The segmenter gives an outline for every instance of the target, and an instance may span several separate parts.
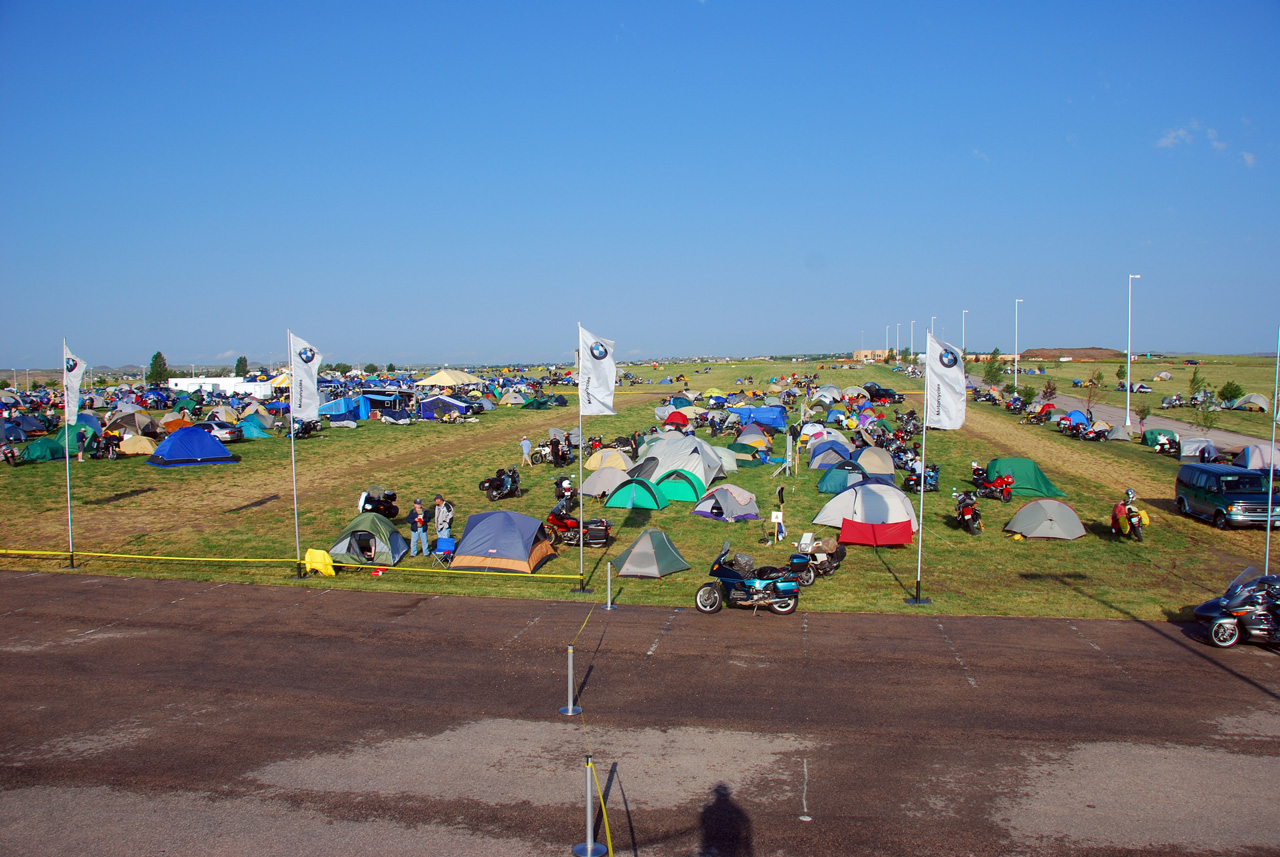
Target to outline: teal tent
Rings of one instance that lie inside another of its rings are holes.
[[[375,512],[366,512],[356,516],[341,533],[329,552],[337,563],[395,565],[408,553],[408,545],[390,520]]]
[[[643,531],[614,561],[619,577],[650,578],[660,578],[668,574],[692,567],[684,559],[666,534],[655,528],[650,528]]]
[[[74,429],[68,440],[68,427],[64,425],[56,434],[39,438],[31,442],[21,452],[20,459],[25,462],[39,462],[65,459],[67,449],[76,450],[76,436],[81,429],[85,430],[87,443],[91,443],[93,438],[97,434],[92,427],[80,422],[70,428]]]
[[[605,504],[608,508],[640,509],[655,510],[664,508],[670,504],[662,490],[646,479],[632,478],[621,483],[610,494]]]
[[[1066,497],[1066,493],[1057,488],[1045,475],[1033,460],[1025,458],[1012,457],[992,459],[987,466],[988,479],[994,479],[999,476],[1011,475],[1015,480],[1012,492],[1014,496],[1037,497]]]
[[[1162,436],[1171,441],[1179,440],[1179,436],[1176,431],[1169,429],[1146,429],[1143,434],[1142,441],[1144,445],[1151,447],[1155,447]]]
[[[265,431],[262,427],[260,422],[255,419],[247,418],[237,423],[237,427],[241,428],[244,439],[257,439],[270,438],[271,434]]]
[[[661,490],[668,500],[680,502],[697,502],[706,491],[706,486],[696,474],[684,469],[675,469],[665,472],[655,483]]]

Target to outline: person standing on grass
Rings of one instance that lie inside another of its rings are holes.
[[[437,540],[451,537],[451,528],[454,516],[454,507],[440,494],[436,494],[434,500],[435,507],[434,518]]]
[[[78,462],[83,462],[87,439],[87,434],[86,429],[82,427],[76,434],[77,456]]]
[[[425,509],[421,497],[413,501],[413,506],[408,515],[411,534],[410,545],[410,557],[416,556],[420,545],[424,557],[428,552],[428,541]]]
[[[521,465],[532,465],[530,456],[531,454],[531,443],[527,436],[523,436],[519,444],[522,451],[522,456]]]

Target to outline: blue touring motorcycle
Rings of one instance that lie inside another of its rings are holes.
[[[768,566],[755,569],[753,560],[749,555],[737,554],[729,559],[730,543],[727,539],[718,557],[713,562],[709,573],[715,580],[701,585],[695,597],[696,610],[706,614],[714,614],[722,608],[726,601],[732,605],[756,609],[766,607],[774,613],[782,615],[793,613],[797,609],[800,590],[800,586],[794,574],[788,569],[780,569]]]

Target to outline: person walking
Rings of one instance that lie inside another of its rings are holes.
[[[531,443],[527,436],[523,436],[519,444],[522,451],[522,456],[521,465],[532,465],[530,456],[531,454]]]
[[[409,557],[417,556],[419,545],[422,553],[425,557],[429,552],[425,509],[421,498],[416,498],[408,515],[408,519],[411,533]]]
[[[82,427],[76,434],[77,456],[77,460],[82,463],[84,460],[84,456],[87,440],[87,434],[86,429]]]
[[[451,528],[454,516],[454,507],[440,494],[436,494],[434,500],[435,507],[434,518],[437,539],[451,537]]]

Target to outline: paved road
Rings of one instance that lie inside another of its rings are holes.
[[[1280,820],[1265,794],[1280,767],[1280,656],[1259,647],[1213,650],[1184,626],[1139,622],[807,614],[784,617],[734,610],[708,617],[689,609],[627,607],[610,613],[575,604],[0,572],[0,854],[96,854],[565,854],[583,838],[584,754],[593,752],[617,855],[732,854],[1057,854],[1280,853]],[[573,640],[582,717],[564,718],[566,646]]]

